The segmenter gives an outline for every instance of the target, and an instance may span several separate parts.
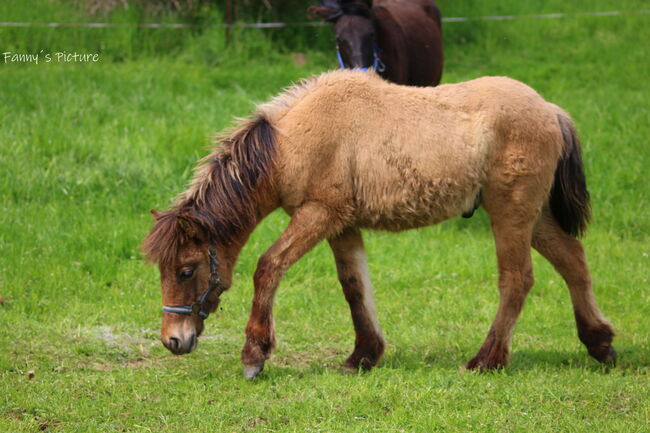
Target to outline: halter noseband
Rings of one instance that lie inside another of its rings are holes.
[[[376,44],[373,42],[373,54],[374,60],[373,65],[373,69],[378,72],[385,72],[385,65],[379,57],[379,50]],[[341,69],[347,69],[343,61],[340,51],[339,47],[337,44],[336,49],[338,62]],[[368,71],[369,68],[363,67],[361,68],[356,68],[362,71]]]
[[[218,260],[215,246],[209,241],[208,246],[209,265],[210,269],[209,284],[207,289],[199,298],[197,302],[191,305],[171,306],[162,305],[162,309],[164,312],[168,312],[187,315],[196,315],[205,321],[210,313],[206,308],[207,301],[212,292],[217,291],[219,297],[224,291],[220,284],[220,280],[217,269]]]

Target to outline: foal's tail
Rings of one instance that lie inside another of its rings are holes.
[[[552,214],[562,229],[568,234],[575,236],[579,236],[585,233],[590,217],[590,200],[586,182],[581,154],[581,146],[573,122],[566,112],[559,110],[557,115],[563,138],[564,146],[562,156],[558,162],[549,201]]]

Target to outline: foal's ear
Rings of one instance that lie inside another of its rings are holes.
[[[200,234],[200,230],[198,226],[195,222],[188,218],[183,215],[177,215],[177,221],[180,227],[186,235],[192,238],[198,238]]]
[[[150,209],[150,212],[153,216],[156,221],[158,221],[163,215],[163,213],[159,211],[154,209]]]
[[[341,11],[333,8],[328,7],[316,6],[310,6],[307,10],[308,14],[313,17],[317,17],[322,19],[326,21],[333,22],[337,20],[341,15]]]

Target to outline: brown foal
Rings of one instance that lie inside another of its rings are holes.
[[[586,228],[589,218],[589,200],[577,136],[569,115],[520,82],[502,77],[487,77],[463,83],[432,88],[414,88],[388,83],[371,72],[339,71],[319,76],[289,89],[259,109],[256,115],[219,140],[220,146],[202,161],[191,185],[168,212],[154,212],[156,223],[142,245],[150,259],[159,263],[163,303],[162,343],[174,353],[188,353],[195,348],[206,316],[217,308],[221,293],[230,288],[233,268],[240,252],[255,226],[272,211],[281,207],[292,217],[285,231],[260,258],[254,276],[255,290],[242,355],[246,378],[253,378],[261,371],[275,344],[272,308],[277,287],[285,271],[322,240],[327,240],[334,254],[339,279],[351,311],[356,336],[354,350],[344,363],[347,369],[370,368],[377,364],[384,350],[384,339],[376,318],[372,288],[360,229],[402,230],[430,225],[473,211],[480,204],[489,215],[498,259],[500,301],[495,318],[481,349],[466,365],[469,369],[491,369],[506,366],[513,329],[533,283],[530,249],[535,248],[551,263],[569,286],[579,336],[591,356],[604,363],[614,363],[616,354],[611,344],[615,332],[596,305],[583,248],[577,238]]]

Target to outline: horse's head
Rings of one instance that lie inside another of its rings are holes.
[[[218,308],[220,294],[231,286],[232,261],[227,259],[228,251],[214,241],[199,221],[188,214],[173,210],[168,212],[151,211],[157,221],[142,246],[148,258],[159,265],[163,307],[161,339],[165,347],[175,354],[184,354],[193,351],[198,343],[198,338],[204,327],[204,319]]]
[[[334,31],[342,65],[347,68],[368,68],[374,65],[374,57],[375,35],[371,12],[372,0],[322,0],[319,6],[312,6],[307,9],[309,13],[333,24]]]

